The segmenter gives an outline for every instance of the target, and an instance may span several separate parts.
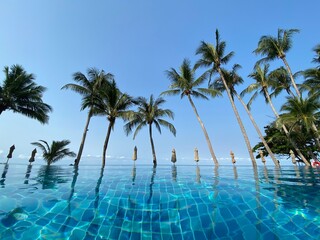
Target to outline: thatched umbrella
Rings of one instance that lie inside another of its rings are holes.
[[[138,160],[137,159],[137,148],[135,145],[132,159],[134,161]]]
[[[9,150],[9,152],[7,156],[7,163],[8,161],[8,160],[12,158],[13,151],[15,150],[15,145],[12,145]]]
[[[262,150],[259,150],[259,154],[261,158],[263,164],[265,165],[266,161],[263,154]]]
[[[172,151],[171,162],[175,164],[177,160],[176,156],[176,152],[174,148]]]
[[[36,148],[32,151],[31,156],[29,160],[29,162],[30,164],[35,161],[35,156],[37,152]]]
[[[233,152],[231,150],[230,154],[233,165],[234,164],[236,163],[235,157]]]
[[[296,158],[294,153],[291,149],[290,152],[289,152],[292,159],[292,163],[294,164],[298,163],[296,161]]]
[[[194,154],[194,159],[198,164],[199,158],[198,149],[196,148],[195,147]]]

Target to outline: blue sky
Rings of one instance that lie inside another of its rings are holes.
[[[167,69],[179,67],[184,58],[189,58],[193,64],[199,58],[194,54],[201,40],[213,43],[215,28],[219,29],[222,39],[227,42],[227,51],[234,51],[235,55],[230,62],[229,67],[235,63],[241,64],[242,68],[239,72],[245,80],[245,85],[238,87],[239,92],[252,82],[247,77],[252,71],[254,64],[259,58],[252,53],[262,35],[276,35],[278,28],[296,28],[302,31],[294,36],[293,47],[286,56],[294,72],[310,67],[313,55],[312,48],[320,42],[320,33],[318,29],[318,10],[320,6],[319,1],[294,1],[290,0],[272,1],[209,1],[173,0],[151,1],[144,0],[130,1],[34,1],[0,1],[0,27],[1,31],[0,44],[0,67],[21,64],[27,72],[34,73],[38,84],[48,87],[43,100],[54,108],[48,125],[42,125],[36,121],[8,111],[4,112],[0,116],[0,160],[5,159],[10,146],[15,143],[14,161],[21,163],[26,161],[34,147],[29,143],[42,139],[47,141],[67,139],[71,140],[70,148],[77,153],[86,119],[87,111],[80,112],[81,97],[70,91],[60,90],[63,85],[73,82],[72,74],[77,71],[85,72],[90,66],[113,73],[121,90],[135,97],[140,96],[148,97],[153,93],[156,97],[170,85],[165,73]],[[167,97],[165,107],[173,110],[175,114],[174,124],[177,130],[176,138],[164,128],[161,135],[155,132],[154,139],[159,163],[168,163],[172,148],[176,149],[178,162],[191,163],[193,159],[193,148],[198,147],[201,161],[212,164],[204,136],[188,101],[177,97]],[[195,100],[195,104],[211,138],[212,144],[217,156],[222,164],[229,164],[230,150],[234,152],[239,163],[249,163],[247,151],[227,96],[207,101]],[[131,158],[134,146],[138,147],[139,160],[151,163],[151,151],[147,129],[143,129],[135,140],[124,134],[122,121],[118,120],[111,138],[107,153],[110,161],[121,161]],[[94,117],[90,125],[82,160],[82,164],[100,161],[103,143],[107,130],[107,120],[103,117]],[[273,120],[272,112],[261,97],[254,103],[252,112],[261,128]],[[258,137],[241,106],[237,104],[253,147],[259,141]],[[284,95],[274,101],[278,109],[284,100]],[[272,69],[283,65],[279,60],[270,65]],[[5,74],[1,73],[0,78],[2,83]],[[61,160],[68,163],[72,160]]]

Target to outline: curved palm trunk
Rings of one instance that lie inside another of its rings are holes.
[[[250,111],[247,106],[243,101],[241,97],[236,93],[235,93],[237,97],[245,109],[253,125],[259,136],[269,155],[272,159],[275,165],[275,166],[279,167],[280,166],[278,161],[275,157],[273,153],[267,143],[262,134],[253,117]]]
[[[92,107],[89,111],[87,118],[86,124],[85,127],[83,134],[82,139],[78,152],[75,162],[75,166],[78,166],[81,158],[84,146],[87,133],[89,124],[90,122],[90,120],[92,116]]]
[[[310,164],[304,156],[293,140],[291,138],[288,130],[284,124],[282,124],[282,129],[283,129],[285,134],[289,140],[293,147],[300,157],[305,164],[306,166],[310,166]],[[264,91],[265,95],[267,98],[267,100],[273,112],[277,119],[281,118],[280,117],[275,108],[272,102],[269,94],[267,90],[265,88]]]
[[[320,151],[320,146],[319,135],[318,130],[315,124],[313,123],[312,122],[312,126],[311,126],[313,131],[315,135],[315,140],[318,148]]]
[[[290,67],[285,57],[280,58],[282,59],[286,67],[288,72],[293,86],[296,92],[298,97],[301,97],[301,94],[297,86],[293,77],[293,75]]]
[[[218,68],[218,71],[219,73],[225,88],[231,104],[235,115],[242,133],[246,144],[249,155],[252,161],[252,163],[254,167],[257,166],[256,161],[253,154],[251,145],[245,129],[239,114],[233,100],[229,89],[227,85],[222,72],[220,68]]]
[[[199,116],[199,115],[195,106],[192,100],[190,95],[188,95],[188,98],[193,109],[199,122],[205,136],[207,143],[208,147],[214,162],[216,166],[219,166],[219,164],[215,154],[213,150],[212,145],[207,132],[203,123]]]
[[[153,158],[153,163],[155,167],[157,165],[157,161],[156,156],[154,144],[152,136],[152,124],[149,124],[149,133],[151,145]]]
[[[115,122],[111,122],[110,120],[109,124],[106,137],[103,148],[102,161],[102,168],[104,168],[105,167],[106,155],[107,148],[109,140],[111,133],[112,127],[114,123]]]

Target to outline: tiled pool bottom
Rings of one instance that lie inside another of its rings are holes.
[[[294,167],[284,167],[280,169],[261,167],[256,168],[239,166],[222,166],[218,168],[211,166],[159,166],[155,169],[150,166],[106,166],[103,172],[98,166],[80,166],[78,170],[70,166],[32,166],[8,164],[0,164],[0,178],[0,239],[134,239],[209,239],[320,239],[320,170]]]

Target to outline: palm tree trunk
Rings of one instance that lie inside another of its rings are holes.
[[[154,144],[152,136],[152,124],[149,124],[149,133],[151,145],[153,158],[153,163],[155,167],[157,165],[157,161],[156,156]]]
[[[318,130],[315,124],[313,123],[312,122],[312,126],[311,126],[313,131],[315,135],[315,140],[319,150],[320,150],[320,146],[319,135]]]
[[[87,119],[85,127],[83,134],[82,139],[78,152],[75,162],[75,166],[78,166],[81,158],[84,146],[87,133],[88,129],[88,128],[92,114],[92,107],[89,111],[87,118]]]
[[[188,95],[188,98],[191,105],[194,111],[199,122],[205,136],[207,144],[213,160],[216,166],[219,166],[219,164],[215,154],[213,150],[212,145],[207,132],[203,123],[199,116],[199,115],[195,106],[192,100],[190,95]]]
[[[102,168],[104,168],[105,167],[106,155],[107,148],[109,140],[111,133],[112,127],[114,123],[115,122],[111,122],[110,120],[109,124],[106,137],[103,148],[102,161]]]
[[[253,154],[249,139],[247,135],[246,131],[242,122],[239,114],[235,105],[229,89],[227,85],[222,72],[220,68],[218,68],[218,71],[219,73],[225,88],[231,104],[235,115],[242,133],[251,159],[254,167],[257,166],[256,161]]]
[[[286,67],[288,72],[293,86],[296,92],[298,97],[301,97],[301,94],[297,86],[293,77],[293,75],[290,67],[285,57],[282,58],[282,59]]]
[[[235,93],[237,97],[245,109],[253,125],[259,136],[269,155],[272,159],[275,165],[275,166],[279,167],[280,166],[278,161],[275,157],[273,153],[267,143],[262,134],[253,117],[247,106],[243,101],[240,96],[236,93]]]
[[[306,166],[310,166],[310,164],[304,156],[300,150],[290,136],[289,132],[285,125],[283,124],[282,123],[282,128],[288,139],[292,145],[293,147],[300,157],[305,164]],[[264,88],[265,95],[267,98],[267,100],[273,112],[277,119],[281,118],[280,117],[275,108],[272,102],[269,94],[267,90],[265,89]]]

